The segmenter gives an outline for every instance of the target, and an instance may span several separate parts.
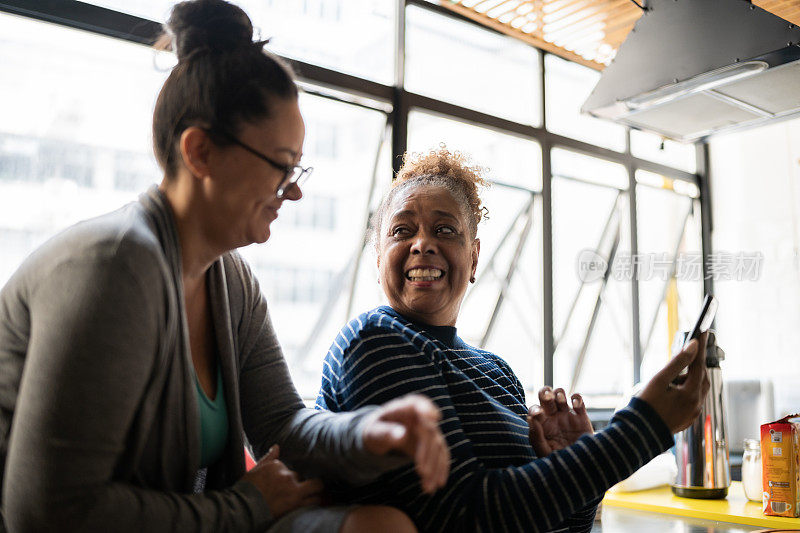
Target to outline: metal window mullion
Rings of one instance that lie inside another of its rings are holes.
[[[106,36],[146,45],[152,45],[162,33],[162,25],[151,20],[91,4],[74,0],[0,0],[0,11],[9,13],[99,34]]]
[[[541,178],[542,182],[542,320],[542,341],[543,379],[544,385],[554,387],[554,350],[553,282],[552,217],[552,145],[549,136],[545,135],[539,139],[542,156]],[[546,90],[545,52],[539,51],[540,114],[541,120],[541,130],[546,133],[546,105],[547,101]]]
[[[395,39],[394,76],[394,87],[404,88],[405,70],[405,43],[407,0],[395,0]]]
[[[627,157],[626,169],[628,174],[629,192],[629,200],[630,250],[632,259],[631,300],[631,319],[632,349],[633,383],[638,383],[641,378],[641,366],[642,358],[640,328],[640,313],[638,271],[636,258],[638,254],[638,227],[636,181],[636,168],[635,160],[631,155],[631,140],[630,129],[626,127],[626,146],[625,153]]]
[[[542,211],[543,216],[542,233],[543,261],[542,268],[543,290],[543,335],[542,339],[544,367],[543,371],[544,385],[554,386],[554,339],[553,332],[554,328],[553,305],[553,256],[552,211],[553,207],[552,200],[552,173],[551,156],[552,146],[548,140],[543,140],[542,145]]]
[[[709,275],[709,263],[713,249],[712,244],[713,221],[711,205],[710,170],[709,147],[707,142],[701,142],[695,144],[696,150],[696,160],[698,180],[699,196],[701,208],[701,243],[703,258],[703,263],[704,291],[708,294],[713,294],[713,281]]]
[[[405,70],[405,37],[407,0],[396,0],[395,43],[395,55],[394,84],[392,88],[392,104],[391,123],[392,127],[391,138],[391,163],[394,176],[400,169],[404,155],[407,149],[408,137],[408,119],[409,109],[408,96],[404,88]]]

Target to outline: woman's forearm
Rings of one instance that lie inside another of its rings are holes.
[[[608,488],[625,478],[673,444],[668,430],[649,405],[635,398],[628,407],[615,415],[608,427],[592,435],[584,435],[575,444],[522,466],[488,470],[477,475],[478,480],[474,485],[473,500],[476,504],[474,518],[484,531],[513,531],[522,528],[546,531],[569,526],[572,516],[597,502]]]

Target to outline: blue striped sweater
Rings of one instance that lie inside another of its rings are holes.
[[[610,486],[623,479],[674,443],[669,429],[648,404],[636,398],[614,416],[608,427],[544,458],[536,458],[528,439],[527,411],[523,388],[507,363],[494,354],[464,344],[453,327],[435,327],[412,323],[386,305],[358,316],[343,327],[326,355],[317,407],[337,412],[353,410],[365,405],[379,404],[409,393],[426,394],[443,411],[440,426],[452,453],[451,472],[446,486],[430,496],[423,493],[412,464],[388,473],[365,487],[334,487],[335,496],[353,502],[394,505],[407,513],[421,531],[590,531],[598,501]]]

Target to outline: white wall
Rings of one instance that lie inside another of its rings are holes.
[[[717,320],[720,344],[728,355],[723,370],[728,378],[751,379],[771,379],[775,385],[776,414],[800,411],[800,235],[800,118],[712,139],[710,144],[713,229],[713,248],[715,252],[760,252],[764,255],[757,281],[717,281],[714,286],[720,302]]]

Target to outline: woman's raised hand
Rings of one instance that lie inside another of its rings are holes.
[[[705,349],[698,349],[706,346],[708,333],[706,332],[698,339],[692,340],[686,348],[676,356],[652,378],[639,395],[639,397],[653,407],[673,433],[683,430],[690,425],[699,416],[703,402],[710,385],[705,363]],[[688,366],[688,371],[684,376],[679,373]]]
[[[321,481],[314,479],[303,481],[279,459],[279,447],[276,443],[269,451],[255,466],[242,477],[256,486],[265,499],[273,518],[278,518],[289,512],[301,507],[320,504],[323,485]]]
[[[529,439],[538,457],[544,457],[555,451],[562,449],[572,444],[582,435],[593,431],[584,403],[579,393],[571,395],[572,409],[568,406],[564,390],[559,388],[554,391],[547,387],[543,387],[538,394],[540,405],[535,405],[530,408],[528,417],[529,431]]]
[[[431,493],[445,485],[449,473],[450,463],[450,455],[448,446],[438,426],[441,416],[440,409],[424,395],[410,394],[388,402],[375,411],[366,425],[363,436],[365,449],[374,455],[384,455],[391,452],[398,452],[414,459],[416,470],[421,480],[421,485],[424,492]]]

